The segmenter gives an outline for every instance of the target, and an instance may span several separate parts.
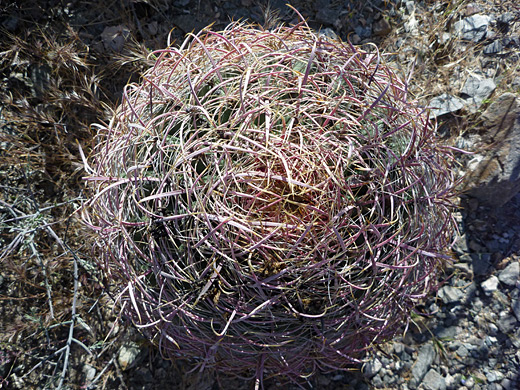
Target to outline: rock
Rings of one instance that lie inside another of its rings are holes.
[[[457,235],[454,245],[452,246],[452,250],[454,250],[459,256],[462,255],[466,254],[468,251],[468,246],[466,234],[461,234],[463,235]]]
[[[373,31],[375,35],[381,36],[385,36],[389,34],[392,30],[391,26],[389,22],[386,18],[382,18],[373,25]]]
[[[89,383],[95,378],[96,374],[96,368],[89,364],[85,364],[82,369],[83,373],[85,376],[86,383],[87,382]]]
[[[409,382],[409,387],[414,389],[422,382],[424,377],[428,371],[435,357],[435,350],[432,344],[424,344],[420,349],[418,354],[417,359],[411,371],[412,377]]]
[[[507,334],[514,330],[517,326],[517,321],[515,317],[510,315],[503,315],[505,316],[500,316],[499,320],[497,322],[498,327],[502,333]]]
[[[127,342],[121,346],[118,357],[118,362],[122,370],[124,371],[134,366],[137,361],[141,351],[139,345],[133,342]]]
[[[486,373],[486,378],[488,381],[489,382],[496,382],[501,381],[504,377],[504,376],[500,371],[496,370],[491,370]]]
[[[472,376],[469,376],[468,378],[462,381],[462,384],[465,385],[466,388],[471,389],[474,387],[475,383],[475,381]]]
[[[463,39],[468,40],[475,42],[481,41],[486,35],[489,24],[491,20],[491,17],[487,15],[476,14],[471,16],[467,17],[460,21],[455,22],[454,26],[455,30]]]
[[[466,358],[469,354],[469,352],[467,348],[463,345],[462,345],[456,350],[456,354],[461,358]]]
[[[432,109],[430,115],[431,118],[436,118],[447,114],[454,113],[458,111],[464,107],[464,101],[460,98],[447,94],[442,94],[442,95],[435,97],[431,100],[429,105]]]
[[[483,125],[485,131],[482,135],[482,143],[473,158],[468,164],[468,170],[463,189],[468,195],[477,198],[481,204],[493,207],[501,207],[514,197],[520,190],[520,107],[519,100],[514,93],[505,93],[496,99],[482,115]]]
[[[119,52],[122,50],[125,43],[130,37],[130,31],[127,27],[122,25],[106,27],[101,34],[101,39],[106,50],[110,51]]]
[[[450,286],[443,286],[438,292],[438,297],[446,304],[448,304],[457,302],[461,301],[464,296],[463,290],[462,292],[461,289]]]
[[[319,30],[318,35],[320,37],[324,36],[333,40],[339,39],[336,33],[330,28],[326,28]]]
[[[200,31],[205,25],[193,17],[186,17],[188,16],[183,14],[174,16],[173,15],[171,22],[185,33],[187,34],[196,31]]]
[[[496,85],[492,79],[484,79],[474,76],[467,79],[461,91],[461,94],[465,95],[465,103],[468,107],[468,110],[472,113],[476,112],[482,104],[482,102],[490,96],[496,88]]]
[[[470,16],[475,14],[481,12],[481,9],[478,4],[472,3],[470,3],[466,5],[465,14],[466,16]]]
[[[455,377],[448,373],[445,377],[444,380],[445,380],[445,384],[447,389],[450,389],[455,387],[456,381]]]
[[[368,379],[372,378],[381,370],[382,366],[381,362],[378,358],[374,358],[376,359],[371,360],[364,365],[363,372]]]
[[[520,299],[512,299],[511,306],[512,310],[518,321],[520,321]]]
[[[518,261],[514,261],[501,271],[500,272],[498,276],[499,281],[509,286],[514,286],[517,282],[519,280],[520,272],[520,264]]]
[[[461,331],[456,327],[458,326],[451,326],[447,328],[441,326],[436,327],[433,332],[436,337],[440,339],[452,339]]]
[[[423,379],[422,383],[425,390],[445,390],[446,388],[446,384],[444,379],[436,370],[432,369],[430,369]]]
[[[354,30],[357,35],[362,39],[364,39],[370,37],[372,34],[372,28],[369,26],[364,27],[362,26],[356,26]]]
[[[457,270],[463,275],[471,279],[473,278],[473,272],[470,267],[469,264],[465,263],[456,263],[452,266]]]
[[[472,263],[472,267],[474,275],[481,276],[486,274],[491,266],[491,253],[471,253]]]
[[[500,40],[496,40],[491,43],[485,46],[483,50],[483,53],[487,55],[494,55],[502,51],[503,49],[503,45],[501,41]]]
[[[508,12],[501,14],[497,19],[497,24],[499,29],[505,32],[509,29],[509,24],[514,21],[515,17],[514,13],[510,12]]]
[[[499,281],[497,277],[493,275],[481,284],[481,286],[484,291],[488,296],[497,290]]]
[[[338,15],[337,11],[334,10],[327,6],[328,7],[321,7],[316,14],[316,22],[322,24],[332,24],[335,19],[336,19]]]

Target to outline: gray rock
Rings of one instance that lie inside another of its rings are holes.
[[[496,88],[496,85],[492,79],[483,79],[473,76],[468,78],[461,91],[461,93],[467,96],[465,99],[465,103],[468,107],[468,110],[472,113],[476,112],[480,107],[485,99],[487,99],[493,92]]]
[[[452,248],[458,255],[463,255],[467,253],[468,251],[468,247],[466,234],[461,234],[463,235],[457,235],[456,240]]]
[[[432,344],[425,344],[420,348],[417,359],[411,371],[412,377],[409,382],[409,388],[415,389],[422,381],[432,364],[435,357],[435,350]]]
[[[463,299],[464,295],[463,291],[461,289],[450,286],[443,286],[438,292],[438,296],[445,304],[456,303],[454,302],[459,302]]]
[[[317,22],[321,24],[332,24],[337,17],[338,17],[338,13],[334,10],[327,6],[328,7],[324,7],[320,8],[316,14],[316,22]]]
[[[133,367],[137,363],[141,350],[138,344],[131,342],[127,342],[121,346],[118,357],[118,362],[120,366],[123,371]]]
[[[456,351],[456,353],[459,357],[464,358],[466,358],[469,354],[469,352],[467,348],[463,345],[461,345]]]
[[[429,117],[435,118],[444,115],[457,112],[464,107],[464,100],[458,97],[453,96],[449,94],[442,94],[442,95],[435,97],[431,100],[429,105],[432,109]]]
[[[371,360],[364,365],[363,372],[368,379],[372,378],[378,374],[382,367],[382,363],[381,362],[378,358],[373,358],[375,359]]]
[[[422,383],[425,390],[444,390],[446,389],[446,385],[445,380],[436,370],[432,369],[431,368],[425,376]]]
[[[440,339],[452,339],[459,333],[459,329],[455,326],[451,326],[447,328],[446,328],[442,326],[438,326],[433,332],[436,337]]]
[[[357,35],[362,39],[370,37],[372,34],[372,28],[369,26],[364,27],[362,26],[356,26],[354,30]]]
[[[101,34],[101,39],[106,50],[110,51],[119,52],[122,50],[125,43],[130,37],[130,31],[127,27],[122,25],[116,26],[110,26],[105,28]]]
[[[520,320],[520,299],[512,299],[511,306],[512,309],[514,314],[518,320],[519,322]]]
[[[491,253],[472,253],[471,256],[472,260],[472,264],[473,273],[478,276],[486,275],[491,265]]]
[[[491,17],[487,15],[476,14],[471,16],[467,17],[460,21],[457,21],[454,25],[455,30],[463,39],[478,42],[483,39],[486,35],[489,24],[491,20]]]
[[[515,17],[515,14],[511,12],[507,12],[502,14],[497,18],[498,25],[507,25],[513,21],[514,21]]]
[[[96,368],[89,364],[85,364],[82,369],[83,372],[85,376],[85,380],[89,383],[95,378],[96,374]]]
[[[371,384],[376,388],[382,388],[384,385],[382,378],[378,375],[372,379]]]
[[[467,379],[463,380],[463,384],[467,387],[465,388],[472,389],[475,385],[475,381],[472,376],[469,376]]]
[[[503,49],[503,45],[501,41],[500,40],[496,40],[491,43],[485,46],[483,50],[483,53],[487,55],[494,55],[502,51]]]
[[[517,325],[517,320],[514,316],[508,315],[503,315],[505,316],[500,316],[500,317],[497,322],[498,327],[502,333],[507,334],[516,329]]]
[[[490,382],[496,382],[501,381],[504,377],[504,376],[500,371],[496,370],[491,370],[486,373],[486,379]]]
[[[468,164],[468,168],[463,189],[465,193],[478,199],[480,203],[493,207],[501,207],[514,197],[520,190],[520,101],[514,93],[505,93],[496,99],[482,115],[483,125],[485,131],[482,135],[482,143],[478,148],[473,158]]]
[[[499,281],[497,277],[493,275],[481,284],[481,286],[484,292],[488,295],[492,294],[494,292],[498,289],[498,285]]]
[[[520,264],[518,261],[514,261],[510,264],[498,274],[499,281],[509,286],[514,286],[519,279],[520,273]]]

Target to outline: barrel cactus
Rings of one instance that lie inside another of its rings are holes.
[[[291,27],[282,26],[270,31],[236,22],[219,32],[205,31],[188,37],[179,48],[171,47],[154,53],[155,64],[142,77],[141,83],[128,85],[122,102],[109,125],[100,126],[92,158],[87,165],[90,197],[83,210],[84,221],[95,231],[103,273],[118,292],[118,302],[124,313],[167,357],[188,359],[201,368],[212,367],[224,373],[260,379],[266,375],[282,375],[296,380],[318,371],[343,369],[360,362],[370,348],[391,338],[405,325],[416,303],[437,287],[437,273],[449,259],[446,253],[453,232],[452,213],[454,190],[450,151],[436,140],[435,128],[426,110],[407,97],[407,86],[376,49],[366,50],[316,33],[303,22]]]

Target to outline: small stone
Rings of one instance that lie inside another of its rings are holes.
[[[468,3],[466,7],[465,14],[466,16],[470,16],[475,14],[479,12],[481,12],[481,10],[478,4],[472,3]]]
[[[500,40],[496,40],[491,43],[485,46],[483,50],[483,53],[487,55],[493,55],[498,53],[502,51],[503,49],[503,45]]]
[[[487,15],[475,14],[455,23],[454,26],[456,31],[461,35],[464,40],[470,40],[474,42],[478,42],[483,39],[486,35],[489,24],[491,20],[491,17]]]
[[[85,364],[82,370],[85,376],[85,378],[86,382],[90,382],[95,378],[96,374],[96,368],[88,364]]]
[[[481,286],[484,291],[487,295],[489,295],[496,291],[498,287],[499,279],[495,276],[494,275],[487,279],[486,281],[482,282]]]
[[[130,37],[130,31],[127,27],[122,25],[116,26],[110,26],[105,28],[101,34],[101,39],[106,50],[118,52],[122,50],[125,43]]]
[[[507,25],[513,21],[514,21],[515,17],[515,15],[511,12],[506,12],[498,17],[497,19],[497,23],[500,25]]]
[[[454,303],[456,302],[460,302],[464,296],[464,294],[462,290],[461,289],[450,286],[443,286],[438,292],[438,297],[446,304]]]
[[[493,323],[489,323],[488,326],[488,333],[491,335],[496,335],[498,332],[498,327]]]
[[[422,383],[425,390],[445,390],[446,388],[446,384],[444,379],[436,370],[432,369],[431,368],[425,376]]]
[[[473,273],[478,276],[480,276],[485,275],[491,266],[491,254],[489,253],[473,253],[472,255],[471,253],[472,263]]]
[[[464,101],[460,98],[453,96],[449,94],[442,94],[442,95],[435,97],[431,100],[429,105],[432,109],[430,115],[430,116],[435,118],[444,115],[457,112],[464,107]]]
[[[508,378],[504,378],[500,383],[503,389],[506,390],[512,390],[514,389],[513,385],[513,381],[512,380]]]
[[[505,315],[500,317],[498,321],[497,322],[498,327],[502,333],[507,334],[511,332],[512,330],[516,328],[516,325],[517,321],[515,317],[510,315]]]
[[[124,371],[130,368],[135,364],[140,353],[140,348],[137,344],[132,342],[129,342],[122,345],[118,357],[118,362],[122,370]]]
[[[470,375],[470,377],[462,381],[465,383],[463,383],[468,389],[472,389],[473,388],[475,384],[475,380]]]
[[[482,102],[490,96],[496,88],[496,85],[492,79],[482,79],[478,77],[473,76],[468,78],[465,83],[461,91],[461,93],[467,96],[465,102],[468,107],[469,111],[473,113],[477,111],[482,104]]]
[[[430,368],[436,355],[435,350],[432,344],[424,344],[420,349],[418,354],[417,359],[411,371],[412,377],[409,383],[409,388],[416,388],[422,381],[424,377]]]
[[[370,379],[371,378],[378,374],[382,367],[382,365],[381,361],[377,358],[375,358],[365,364],[363,371],[366,377]]]
[[[493,346],[494,344],[495,346],[498,341],[497,338],[493,336],[486,336],[485,340],[485,344],[489,347]]]
[[[520,299],[512,299],[511,306],[512,310],[518,321],[520,321]]]
[[[386,18],[382,18],[382,19],[375,23],[374,22],[373,28],[374,34],[380,36],[385,36],[389,34],[392,30],[391,26],[389,22]]]
[[[357,26],[354,30],[357,35],[362,39],[370,37],[372,34],[372,30],[370,26],[365,27],[361,26]]]
[[[459,329],[455,326],[451,326],[447,328],[446,328],[442,326],[438,326],[433,332],[436,337],[440,339],[453,339],[459,333]]]
[[[509,335],[511,343],[513,344],[515,348],[520,349],[520,327],[516,329],[514,333]]]
[[[463,345],[461,345],[456,351],[456,353],[459,357],[464,358],[466,358],[469,354],[469,352],[467,348]]]
[[[383,381],[379,375],[378,375],[373,378],[372,379],[372,385],[376,388],[382,388],[384,385]]]
[[[514,286],[519,279],[520,273],[520,264],[518,261],[514,261],[501,271],[500,272],[498,277],[499,281],[509,286]]]
[[[504,375],[499,371],[495,370],[491,370],[486,373],[486,379],[490,382],[496,382],[501,381],[504,377]]]
[[[468,247],[466,234],[461,234],[463,235],[458,235],[454,244],[452,248],[458,255],[462,255],[467,253],[468,251]]]
[[[455,386],[455,377],[448,373],[448,375],[447,373],[444,379],[445,381],[446,388],[449,389]]]

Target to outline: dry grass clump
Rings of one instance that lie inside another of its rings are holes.
[[[436,142],[435,125],[429,121],[427,112],[408,99],[406,83],[400,80],[377,50],[367,51],[316,34],[303,23],[270,31],[235,23],[220,32],[205,31],[186,40],[179,49],[172,47],[156,52],[156,64],[143,75],[142,83],[127,85],[122,103],[108,126],[100,126],[93,158],[86,168],[90,175],[90,199],[83,210],[85,222],[97,233],[103,271],[119,292],[118,302],[122,310],[167,356],[191,359],[200,368],[215,367],[224,372],[260,380],[266,375],[285,375],[293,379],[311,375],[317,370],[342,369],[360,360],[368,349],[392,337],[407,320],[413,305],[436,287],[436,273],[448,259],[445,253],[452,233],[453,176],[449,168],[451,153]]]
[[[69,28],[62,32],[52,29],[45,31],[36,24],[23,35],[12,35],[3,31],[0,49],[0,70],[2,89],[0,96],[0,317],[0,386],[31,388],[60,388],[69,381],[82,383],[81,372],[71,370],[72,365],[78,366],[81,354],[94,356],[86,345],[97,342],[105,331],[91,321],[90,326],[84,321],[99,295],[101,289],[95,278],[95,271],[84,258],[85,241],[84,228],[72,216],[82,196],[81,172],[82,166],[77,143],[91,138],[87,125],[103,116],[106,98],[100,90],[98,77],[92,64],[93,58],[74,30]]]

